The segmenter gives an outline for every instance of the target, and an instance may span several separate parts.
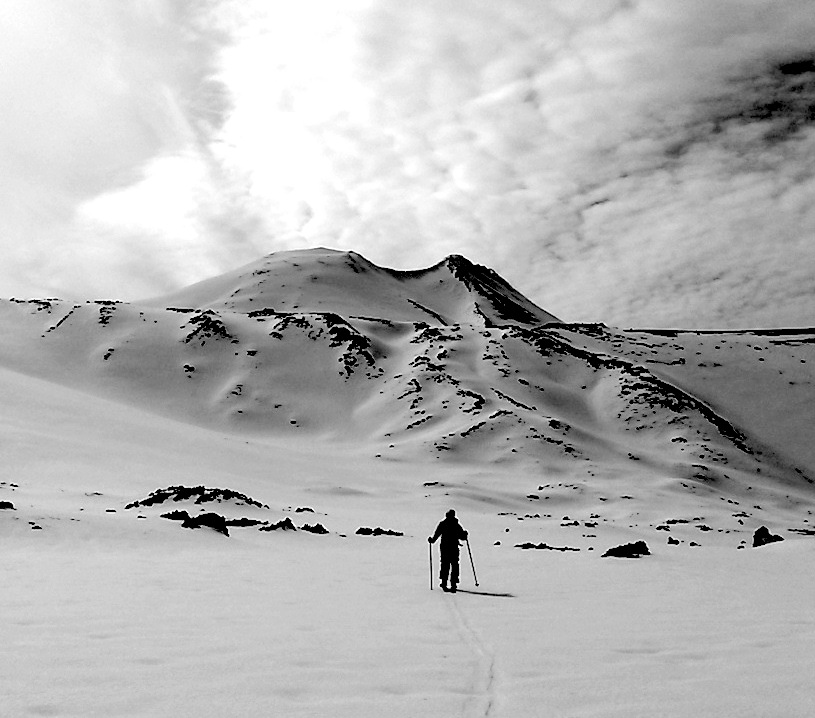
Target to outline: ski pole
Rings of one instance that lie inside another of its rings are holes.
[[[429,553],[430,577],[430,590],[433,591],[433,573],[432,550],[432,543],[428,541]]]
[[[471,563],[472,568],[474,577],[475,585],[477,588],[479,586],[473,560],[468,537],[466,540],[468,551],[469,556]]]

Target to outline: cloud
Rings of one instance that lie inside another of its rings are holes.
[[[161,1],[41,0],[34,4],[20,0],[9,0],[0,6],[0,106],[4,119],[0,135],[0,158],[4,169],[0,185],[0,246],[6,259],[2,288],[41,290],[86,280],[119,251],[106,235],[92,239],[75,219],[84,202],[141,182],[146,167],[153,159],[181,152],[200,141],[203,125],[225,109],[215,86],[207,81],[213,59],[206,32],[196,32],[191,5]],[[74,256],[79,266],[81,253],[89,266],[65,268],[51,259],[61,253]],[[126,257],[107,268],[127,275]]]
[[[653,3],[610,2],[593,4],[446,2],[399,3],[382,0],[364,8],[334,5],[317,34],[321,63],[310,65],[297,83],[289,80],[300,71],[277,56],[273,43],[234,47],[234,68],[268,65],[285,68],[276,83],[289,89],[284,100],[246,79],[247,106],[239,98],[226,130],[249,185],[262,190],[239,211],[264,210],[272,236],[293,229],[292,240],[354,248],[383,263],[414,267],[455,250],[492,265],[549,310],[571,319],[653,324],[697,322],[730,325],[753,321],[801,322],[807,306],[803,296],[794,311],[781,310],[787,253],[777,251],[779,240],[796,246],[806,260],[808,243],[797,241],[812,223],[800,188],[810,183],[809,88],[791,104],[803,73],[784,75],[783,66],[811,52],[812,21],[806,3]],[[745,303],[734,291],[743,281],[769,282],[753,302]],[[723,275],[735,279],[706,286],[700,278]],[[287,151],[303,161],[294,173]],[[290,248],[285,239],[274,239],[274,247]],[[259,150],[265,162],[245,159]]]
[[[804,1],[597,0],[592,2],[449,0],[308,0],[288,4],[246,0],[190,3],[102,3],[59,20],[64,43],[37,62],[71,68],[32,90],[15,71],[0,80],[45,119],[0,138],[2,157],[14,157],[14,146],[27,149],[0,189],[22,195],[14,240],[6,246],[29,285],[109,289],[125,286],[131,297],[166,290],[278,250],[318,244],[357,250],[379,264],[403,268],[426,266],[455,251],[494,268],[533,300],[565,319],[628,325],[738,326],[812,323],[813,290],[802,269],[815,261],[813,196],[815,140],[815,19]],[[20,37],[44,44],[48,25],[66,4],[52,2]],[[42,201],[52,209],[50,228],[30,208]],[[73,109],[67,99],[56,114],[43,111],[66,95],[79,98]],[[45,66],[33,75],[51,77]]]

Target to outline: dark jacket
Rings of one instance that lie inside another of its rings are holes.
[[[459,540],[463,540],[467,539],[468,534],[460,525],[457,518],[453,517],[447,517],[440,522],[431,540],[433,542],[441,538],[440,544],[441,552],[445,554],[457,554],[459,549]]]

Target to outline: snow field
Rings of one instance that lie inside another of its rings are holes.
[[[248,533],[228,539],[208,530],[181,530],[125,547],[121,542],[85,541],[36,545],[45,532],[32,532],[30,542],[18,538],[2,556],[4,637],[0,652],[5,715],[170,716],[265,714],[355,716],[453,716],[624,716],[811,715],[814,703],[809,673],[815,655],[814,544],[802,539],[747,552],[661,548],[644,560],[600,559],[597,555],[523,551],[481,544],[477,517],[463,512],[461,520],[470,527],[480,587],[474,588],[465,550],[462,557],[462,589],[479,592],[512,593],[513,597],[429,591],[425,538],[375,538]]]
[[[815,616],[810,599],[815,583],[811,538],[744,551],[713,547],[698,549],[651,544],[654,555],[640,560],[601,559],[598,552],[520,551],[506,539],[497,547],[490,542],[508,522],[488,503],[464,499],[459,514],[469,530],[480,586],[474,587],[466,551],[462,551],[462,589],[490,593],[513,593],[511,597],[430,591],[426,536],[442,514],[443,500],[341,493],[324,490],[311,496],[329,516],[317,516],[330,527],[380,523],[408,531],[405,537],[368,537],[234,530],[230,539],[206,529],[191,531],[153,515],[139,521],[131,511],[94,517],[91,530],[50,518],[41,531],[18,531],[6,538],[0,569],[5,578],[2,611],[7,629],[0,659],[5,700],[10,715],[101,715],[170,716],[263,714],[373,716],[385,711],[396,716],[567,716],[806,715],[813,708],[807,673],[815,657]],[[619,528],[601,534],[607,546],[635,536]],[[568,543],[566,536],[544,535],[553,546]],[[534,531],[521,521],[507,536]]]
[[[698,335],[619,332],[595,325],[485,327],[482,310],[498,317],[508,306],[522,319],[531,305],[488,273],[450,261],[424,272],[396,276],[353,255],[319,250],[270,259],[178,293],[188,308],[33,300],[0,302],[0,500],[14,505],[0,511],[0,716],[461,716],[645,718],[811,716],[815,711],[810,672],[815,656],[813,501],[805,470],[811,469],[809,336]],[[453,595],[430,589],[427,536],[451,506],[468,531],[481,586],[474,587],[466,548],[461,555],[462,591]],[[229,538],[208,528],[189,529],[161,514],[183,511],[256,521],[326,526],[327,535],[231,525]],[[172,492],[153,506],[144,499],[173,485],[226,490],[204,504]],[[637,560],[600,558],[606,548],[644,539],[653,554]],[[383,308],[409,323],[284,312],[337,311],[335,301],[354,315]],[[750,549],[754,530],[763,524],[786,541]],[[403,536],[357,536],[359,526],[399,531]]]

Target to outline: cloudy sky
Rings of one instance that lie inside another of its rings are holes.
[[[4,0],[0,7],[0,296],[136,299],[160,294],[283,249],[322,246],[355,250],[380,265],[413,270],[457,253],[493,268],[538,304],[567,321],[600,321],[619,326],[741,327],[815,325],[815,14],[808,0],[249,0]]]

